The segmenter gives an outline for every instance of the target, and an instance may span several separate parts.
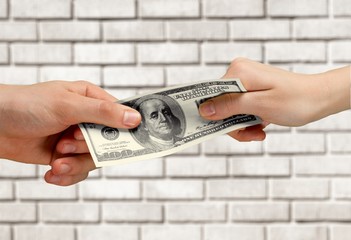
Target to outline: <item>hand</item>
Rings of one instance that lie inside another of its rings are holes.
[[[263,125],[251,127],[243,130],[230,133],[229,135],[240,141],[263,140],[265,137],[264,128],[267,124],[272,123],[284,126],[300,126],[327,116],[350,108],[350,67],[346,67],[320,74],[307,75],[294,73],[256,62],[246,59],[240,58],[233,61],[223,78],[239,78],[248,92],[227,94],[214,98],[202,104],[199,110],[201,115],[205,118],[211,120],[219,120],[237,114],[252,114],[260,117],[265,121]]]
[[[92,122],[118,128],[134,128],[140,123],[141,117],[137,111],[114,102],[116,99],[100,88],[87,82],[75,82],[54,81],[26,86],[0,85],[0,157],[26,163],[51,165],[52,169],[46,173],[45,178],[47,182],[59,185],[68,185],[76,183],[86,178],[89,171],[93,170],[95,167],[85,145],[83,149],[74,149],[69,145],[64,145],[65,141],[79,132],[74,125],[83,122]]]

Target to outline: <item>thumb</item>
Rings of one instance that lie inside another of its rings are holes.
[[[255,108],[252,103],[254,102],[250,100],[255,93],[256,92],[249,92],[245,93],[231,93],[222,95],[211,99],[200,105],[199,110],[200,115],[205,118],[211,120],[217,120],[224,119],[231,116],[239,114],[255,114]]]
[[[74,95],[69,102],[70,106],[66,107],[67,111],[66,118],[70,125],[76,124],[84,122],[89,122],[119,128],[133,128],[139,125],[141,120],[141,116],[139,112],[131,108],[118,103],[107,100],[99,99],[92,98],[78,95]]]

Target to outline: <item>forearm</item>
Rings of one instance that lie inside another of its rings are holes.
[[[325,94],[323,101],[325,103],[322,110],[328,115],[334,114],[343,111],[350,109],[350,89],[351,85],[350,72],[350,66],[345,67],[329,71],[321,74],[322,76],[322,83],[325,84]]]

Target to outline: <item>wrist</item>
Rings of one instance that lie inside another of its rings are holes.
[[[344,111],[350,109],[350,67],[344,67],[338,69],[332,70],[324,73],[313,75],[315,79],[315,84],[320,85],[315,89],[319,91],[319,95],[318,102],[316,102],[316,107],[317,111],[315,112],[314,121],[324,117]]]

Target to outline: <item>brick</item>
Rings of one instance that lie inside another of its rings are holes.
[[[87,67],[81,66],[77,67],[71,66],[64,67],[56,66],[52,66],[48,67],[44,67],[40,68],[40,81],[43,82],[54,80],[58,80],[73,81],[83,80],[88,81],[96,85],[101,85],[101,69],[98,67]]]
[[[17,64],[67,64],[71,63],[71,48],[70,44],[53,44],[30,43],[26,44],[13,44],[12,47],[13,61]]]
[[[8,15],[8,1],[6,0],[0,0],[0,18],[6,18]]]
[[[249,58],[253,60],[260,61],[262,60],[262,47],[260,43],[204,43],[202,46],[202,51],[203,61],[206,63],[224,63],[228,64],[235,58],[240,57],[244,57]]]
[[[40,207],[40,217],[41,221],[48,223],[85,223],[83,222],[90,223],[97,222],[99,219],[99,207],[98,203],[77,203],[61,202],[59,203],[51,202],[49,203],[41,203],[39,207]]]
[[[111,87],[124,86],[122,87],[128,86],[132,87],[149,86],[164,86],[164,73],[162,68],[158,67],[105,67],[104,70],[104,86]]]
[[[162,17],[167,18],[179,18],[196,17],[200,17],[200,4],[199,0],[180,0],[176,1],[170,0],[139,0],[139,9],[141,17],[146,18],[158,18]]]
[[[199,49],[197,44],[193,43],[145,43],[143,44],[139,44],[138,49],[138,58],[141,63],[150,64],[154,64],[158,63],[160,64],[181,63],[183,64],[188,63],[199,63]]]
[[[11,230],[10,226],[7,226],[3,225],[5,226],[0,226],[0,239],[5,240],[11,240]]]
[[[307,179],[274,179],[271,183],[271,196],[275,199],[327,199],[329,196],[329,182],[325,180]]]
[[[290,22],[286,20],[235,20],[230,23],[230,39],[247,40],[265,40],[270,39],[274,40],[279,39],[290,39]]]
[[[330,229],[330,239],[333,240],[345,240],[346,236],[350,236],[351,234],[351,227],[346,225],[347,226],[331,226]]]
[[[112,225],[114,226],[104,225],[99,225],[93,226],[89,225],[91,226],[78,226],[77,228],[77,232],[78,240],[86,240],[107,239],[114,239],[133,240],[137,240],[139,239],[138,234],[138,227],[134,226],[120,226]]]
[[[347,111],[342,112],[332,115],[329,116],[320,120],[306,125],[298,128],[297,130],[300,131],[320,131],[318,132],[326,131],[324,132],[331,131],[344,131],[351,130],[351,123],[349,120],[351,117],[351,111],[347,109]]]
[[[14,234],[15,240],[34,240],[32,239],[39,240],[63,240],[61,239],[70,240],[74,240],[75,238],[75,231],[73,226],[31,226],[27,225],[29,226],[15,226],[14,229]]]
[[[111,222],[161,222],[163,219],[163,209],[162,205],[158,204],[131,203],[126,204],[114,203],[103,203],[102,208],[102,217],[104,221]]]
[[[140,185],[139,181],[135,180],[114,180],[106,181],[102,182],[101,180],[94,180],[90,181],[86,181],[81,184],[81,196],[85,199],[140,199]],[[118,191],[115,190],[118,189]]]
[[[136,8],[134,0],[75,0],[75,16],[79,18],[104,18],[108,19],[119,18],[134,18],[136,15]]]
[[[178,225],[169,226],[165,225],[166,226],[143,226],[141,229],[141,235],[143,240],[165,240],[163,239],[172,240],[187,239],[198,240],[202,239],[201,236],[201,228],[200,226],[182,225],[178,226]]]
[[[156,92],[162,90],[162,88],[158,87],[152,87],[150,88],[141,88],[137,89],[137,94],[140,95],[148,94],[152,92]]]
[[[269,43],[266,43],[266,57],[268,61],[275,62],[322,62],[326,61],[326,47],[325,43],[321,42],[273,42]]]
[[[198,200],[203,198],[204,196],[203,182],[196,180],[160,180],[149,180],[144,182],[143,187],[144,198],[152,200]]]
[[[65,22],[41,22],[40,27],[41,39],[45,41],[95,41],[100,39],[100,27],[98,22]]]
[[[225,157],[193,157],[181,156],[179,157],[168,157],[166,160],[166,175],[173,177],[205,177],[226,176],[227,174],[227,162]]]
[[[303,239],[314,240],[328,240],[328,230],[326,227],[322,226],[286,226],[282,225],[284,226],[272,226],[268,227],[268,232],[269,240],[282,240],[280,239],[289,240]]]
[[[347,179],[333,179],[332,184],[333,182],[332,189],[332,194],[334,198],[339,199],[351,199],[351,180]]]
[[[268,0],[267,5],[268,15],[276,17],[296,17],[309,16],[307,17],[316,16],[327,16],[328,12],[328,4],[327,0],[317,0],[313,1],[295,0]]]
[[[10,200],[14,198],[14,194],[13,185],[11,181],[0,181],[0,200]]]
[[[290,168],[290,158],[278,158],[272,157],[268,158],[258,157],[231,157],[229,160],[230,171],[230,175],[235,176],[289,176],[291,171]]]
[[[135,177],[142,177],[146,178],[157,177],[161,177],[164,175],[163,172],[163,160],[161,159],[150,159],[152,160],[142,161],[138,161],[120,165],[116,166],[111,166],[107,168],[103,168],[103,175],[107,177],[108,178],[112,178]]]
[[[165,39],[165,30],[164,23],[160,21],[149,21],[146,20],[142,21],[111,21],[103,23],[103,36],[105,40],[110,41],[141,41],[150,40],[156,41]]]
[[[122,88],[118,89],[114,88],[106,88],[105,91],[106,91],[113,96],[118,99],[125,99],[137,95],[137,90],[134,88]],[[119,169],[120,166],[123,173],[125,171],[123,167],[121,167],[125,165],[119,165],[118,167],[114,167],[104,168],[104,170],[110,169],[113,168]],[[115,170],[111,170],[112,174],[115,174],[113,173],[117,171]],[[138,161],[134,162],[132,162],[136,164]],[[143,171],[141,168],[140,171]],[[106,171],[106,173],[108,172],[110,171]],[[118,175],[117,172],[116,174]]]
[[[168,27],[169,39],[174,40],[194,40],[198,41],[209,40],[225,40],[228,38],[227,27],[227,23],[224,21],[192,21],[173,21],[168,23]]]
[[[0,223],[27,223],[34,222],[37,220],[36,213],[36,207],[35,203],[10,203],[2,202],[0,206]]]
[[[17,67],[12,66],[8,67],[8,66],[1,67],[0,65],[0,71],[2,76],[1,83],[4,84],[17,84],[15,85],[22,84],[27,84],[25,85],[37,83],[38,79],[38,69],[35,67],[23,67],[15,66]]]
[[[348,133],[332,133],[328,135],[329,139],[328,144],[329,148],[332,153],[351,153],[351,143],[350,145],[351,139],[351,135]]]
[[[296,221],[314,221],[312,222],[321,221],[351,221],[351,204],[347,203],[332,203],[310,202],[295,202],[293,206],[293,216]]]
[[[336,176],[351,175],[351,158],[346,156],[329,156],[331,157],[325,156],[307,156],[305,157],[296,157],[294,160],[294,168],[295,174],[300,175],[315,175],[332,176]]]
[[[9,59],[9,53],[7,44],[1,44],[0,42],[0,64],[3,63],[8,63]]]
[[[333,12],[334,16],[350,16],[351,14],[351,6],[349,1],[347,0],[334,0],[333,3]]]
[[[249,1],[241,0],[204,0],[204,16],[209,17],[220,17],[218,18],[225,17],[259,17],[264,15],[264,0],[253,0]]]
[[[202,204],[168,204],[166,210],[166,219],[170,222],[207,222],[205,223],[212,222],[224,222],[226,219],[226,206],[223,204],[217,204],[213,203],[209,204],[208,203]]]
[[[16,182],[17,196],[18,199],[31,200],[55,200],[59,199],[63,200],[68,199],[76,199],[77,197],[76,191],[77,191],[76,186],[71,186],[63,188],[53,185],[48,184],[44,181],[30,180],[26,180],[24,181],[20,181]]]
[[[342,41],[340,42],[333,42],[330,44],[331,52],[331,58],[333,62],[349,62],[351,61],[351,57],[346,53],[351,51],[351,43],[346,41]]]
[[[174,156],[182,156],[186,155],[187,156],[191,155],[194,156],[198,156],[200,153],[200,146],[198,145],[194,145],[189,147],[188,147],[179,151],[180,152],[175,153]]]
[[[0,178],[35,178],[37,175],[36,171],[36,167],[35,165],[27,164],[23,164],[18,162],[10,161],[11,160],[0,159]]]
[[[296,20],[294,23],[294,35],[299,39],[322,39],[324,40],[329,39],[346,38],[350,38],[351,34],[347,30],[351,28],[351,22],[348,20],[335,19],[337,20],[323,19],[314,20],[308,19],[310,20]],[[315,30],[318,29],[318,31]]]
[[[289,212],[289,203],[274,203],[248,202],[246,203],[231,203],[230,210],[230,217],[232,221],[237,222],[285,222],[289,221],[290,217]]]
[[[65,19],[71,17],[71,0],[34,0],[36,1],[30,0],[11,0],[11,13],[13,17],[21,19],[24,18],[28,18],[41,19],[45,18],[56,19],[61,18]]]
[[[167,84],[168,86],[182,84],[188,84],[192,82],[200,81],[205,80],[218,79],[224,75],[226,71],[227,67],[228,66],[170,66],[166,68],[166,74]]]
[[[244,154],[259,154],[263,153],[263,147],[262,142],[233,142],[234,140],[228,136],[224,135],[211,139],[211,140],[203,143],[203,150],[205,154],[212,155],[217,155]]]
[[[267,196],[266,184],[267,186],[266,181],[262,180],[250,180],[252,179],[246,180],[230,180],[222,179],[220,180],[209,180],[207,183],[207,194],[210,199],[261,199]]]
[[[274,154],[292,154],[315,153],[323,153],[326,151],[325,146],[325,142],[324,135],[315,133],[311,134],[299,134],[273,133],[268,135],[266,139],[267,145],[267,152]]]
[[[135,62],[135,50],[133,45],[128,43],[112,44],[97,44],[93,43],[91,44],[77,44],[74,49],[75,53],[75,62],[82,64],[129,64]]]
[[[0,37],[0,41],[32,41],[37,40],[37,30],[35,22],[27,21],[29,22],[0,22],[0,30],[1,28]]]
[[[234,239],[247,240],[251,239],[258,240],[264,240],[265,238],[265,232],[263,227],[259,226],[233,226],[217,225],[219,226],[213,225],[209,225],[205,227],[204,231],[204,235],[206,240],[230,240]]]

